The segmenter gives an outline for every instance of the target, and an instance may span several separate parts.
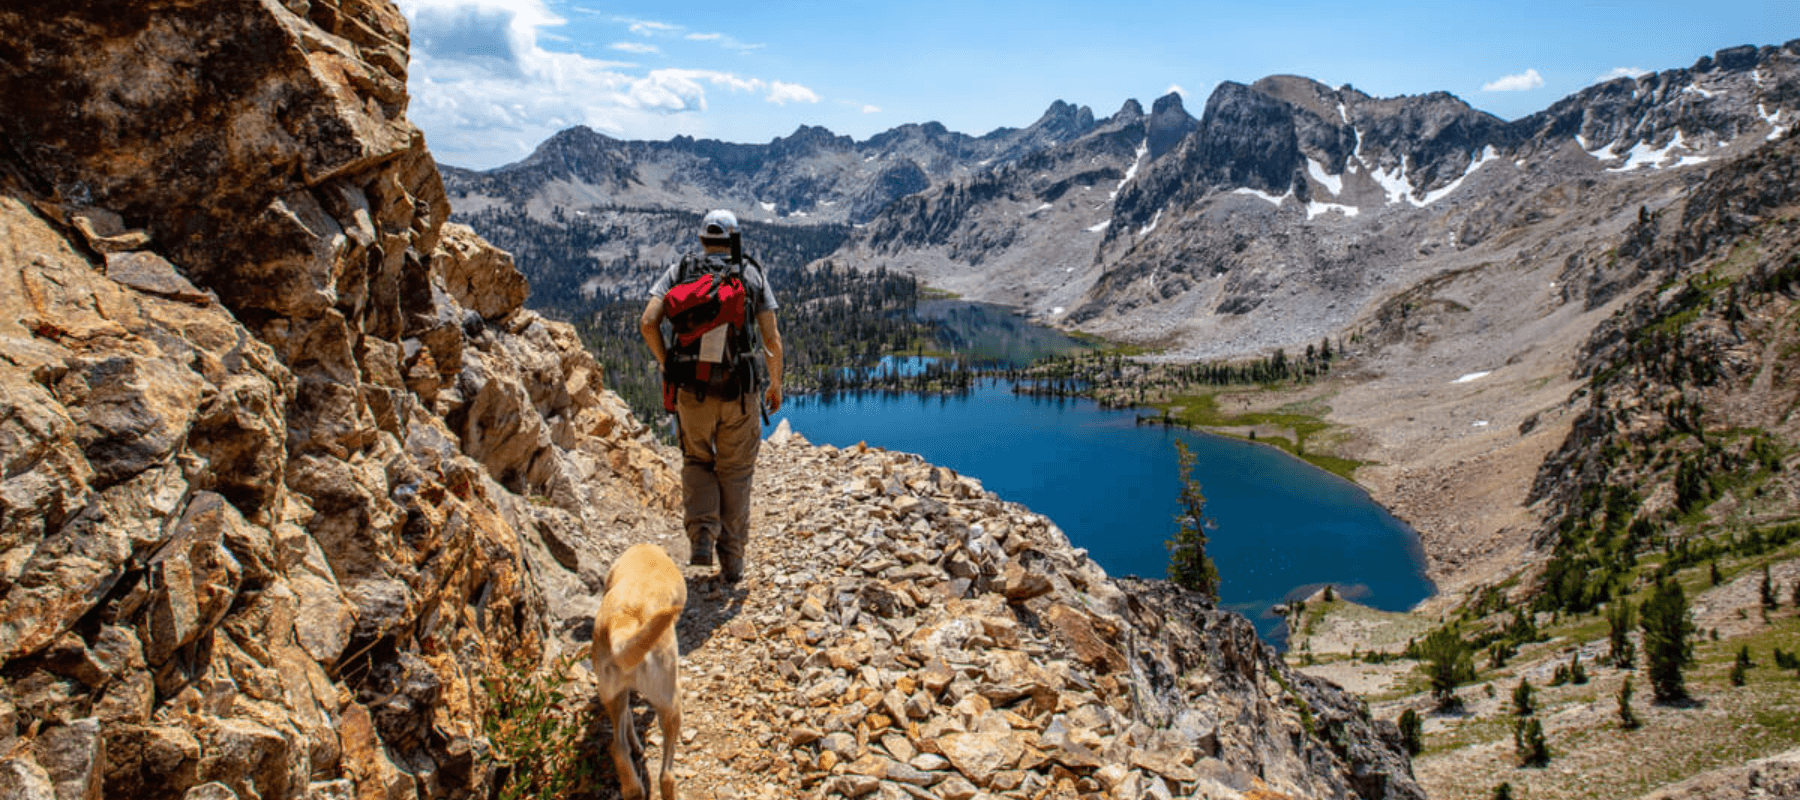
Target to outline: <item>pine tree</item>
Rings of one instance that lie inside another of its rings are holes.
[[[1775,611],[1779,605],[1778,595],[1770,573],[1770,566],[1766,562],[1763,566],[1760,587],[1760,595],[1763,611]]]
[[[1533,695],[1533,688],[1526,677],[1521,678],[1512,695],[1514,713],[1519,716],[1529,716],[1536,711]]]
[[[1643,632],[1647,672],[1655,698],[1661,702],[1674,702],[1687,698],[1682,668],[1693,661],[1691,637],[1696,633],[1696,626],[1689,617],[1689,607],[1680,584],[1674,580],[1666,579],[1659,582],[1640,610],[1640,625]]]
[[[1205,531],[1207,521],[1204,515],[1205,498],[1199,482],[1192,476],[1196,458],[1184,442],[1177,441],[1178,458],[1181,487],[1179,497],[1182,512],[1175,517],[1180,527],[1174,537],[1166,543],[1170,553],[1169,579],[1175,584],[1208,596],[1217,597],[1219,578],[1215,565],[1206,554],[1207,537]]]
[[[1631,676],[1626,676],[1617,695],[1618,705],[1618,714],[1621,723],[1621,727],[1627,730],[1634,730],[1642,725],[1635,713],[1631,703],[1634,692]]]
[[[1740,687],[1745,684],[1748,670],[1754,665],[1747,645],[1741,647],[1737,654],[1733,667],[1729,675],[1730,684],[1735,687]]]
[[[1535,767],[1542,767],[1548,764],[1550,756],[1546,738],[1540,721],[1534,717],[1527,720],[1521,720],[1514,724],[1515,749],[1522,766]]]
[[[1514,800],[1513,788],[1509,782],[1503,782],[1495,786],[1492,795],[1492,800]]]
[[[1419,646],[1419,651],[1422,661],[1421,668],[1425,673],[1439,708],[1449,710],[1461,705],[1455,693],[1457,687],[1475,677],[1472,655],[1468,645],[1457,632],[1449,628],[1441,628],[1431,632]]]
[[[1628,601],[1620,600],[1611,604],[1607,616],[1609,627],[1609,661],[1616,667],[1622,669],[1631,669],[1635,660],[1635,648],[1630,638],[1630,632],[1635,624],[1635,614],[1632,606]]]
[[[1398,721],[1402,742],[1409,755],[1416,756],[1423,751],[1423,744],[1422,721],[1419,714],[1414,709],[1408,708],[1403,711]]]

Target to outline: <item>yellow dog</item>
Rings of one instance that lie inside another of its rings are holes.
[[[625,800],[641,800],[647,791],[639,778],[634,754],[643,751],[629,716],[630,690],[636,690],[654,708],[662,733],[662,758],[659,784],[663,800],[677,800],[672,767],[674,750],[680,733],[679,652],[675,624],[686,603],[686,584],[681,571],[663,549],[653,544],[637,544],[616,559],[607,576],[606,589],[596,618],[591,655],[600,695],[614,730],[611,752]]]

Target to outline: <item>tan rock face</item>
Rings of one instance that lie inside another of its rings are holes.
[[[490,704],[483,681],[506,658],[542,659],[579,646],[611,558],[631,543],[676,536],[679,499],[673,453],[630,415],[572,329],[522,308],[528,290],[507,256],[454,225],[423,138],[403,119],[406,30],[398,11],[380,0],[297,0],[283,3],[151,2],[38,10],[0,7],[0,135],[12,148],[0,168],[0,795],[30,797],[234,799],[488,797],[496,774],[481,722]],[[788,546],[759,548],[738,619],[684,618],[685,686],[730,689],[723,702],[693,702],[693,764],[711,756],[769,787],[852,796],[1167,796],[1217,784],[1248,793],[1265,782],[1297,796],[1417,797],[1398,747],[1353,699],[1290,674],[1245,621],[1161,584],[1111,581],[1047,521],[911,456],[781,441],[766,447],[758,492],[782,517],[757,523]],[[1298,734],[1301,710],[1344,742]]]
[[[505,255],[458,227],[442,238],[448,206],[422,137],[404,118],[405,20],[387,2],[141,3],[118,8],[0,9],[10,45],[0,56],[0,135],[18,149],[0,174],[0,615],[1,781],[9,795],[84,797],[446,797],[484,795],[492,765],[478,758],[489,659],[541,650],[551,627],[606,565],[608,549],[673,506],[676,484],[664,452],[601,384],[601,371],[570,329],[522,309],[528,287]]]

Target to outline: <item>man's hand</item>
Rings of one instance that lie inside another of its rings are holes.
[[[770,413],[778,412],[782,406],[783,398],[781,387],[777,384],[772,383],[768,388],[765,395],[765,404]]]

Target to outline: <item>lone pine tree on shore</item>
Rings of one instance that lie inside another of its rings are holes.
[[[1179,526],[1175,535],[1167,544],[1170,554],[1169,579],[1175,584],[1216,598],[1219,584],[1219,575],[1213,562],[1206,554],[1207,537],[1205,531],[1207,521],[1204,515],[1205,499],[1198,481],[1193,475],[1196,457],[1184,442],[1177,442],[1181,486],[1180,493],[1180,512],[1175,516]]]

